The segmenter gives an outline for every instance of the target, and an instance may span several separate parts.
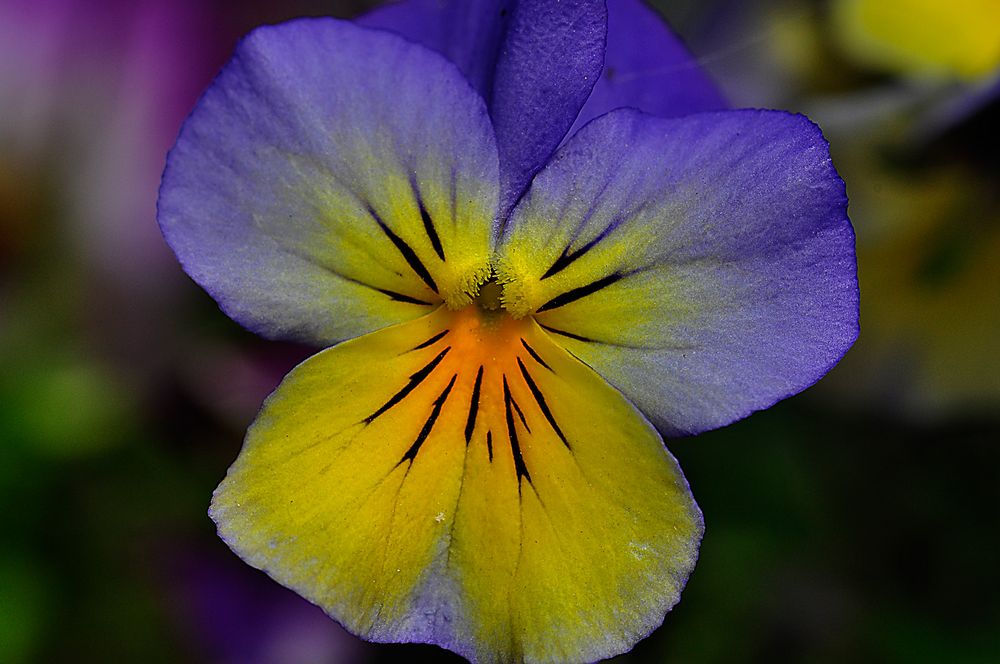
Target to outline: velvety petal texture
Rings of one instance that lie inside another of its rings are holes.
[[[305,19],[253,31],[196,106],[170,155],[161,188],[158,216],[163,233],[188,273],[238,322],[264,335],[326,344],[426,314],[443,301],[458,307],[488,274],[498,197],[498,156],[485,104],[455,66],[437,54],[387,32],[370,30],[332,19]]]
[[[378,9],[360,19],[361,24],[392,30],[447,55],[462,70],[487,101],[496,133],[501,165],[501,208],[505,211],[511,207],[536,171],[545,163],[570,128],[602,72],[608,14],[603,0],[407,0]]]
[[[642,0],[612,0],[607,3],[608,15],[607,46],[603,71],[575,124],[571,134],[591,120],[618,107],[632,107],[661,117],[678,117],[698,112],[727,109],[728,104],[720,91],[680,40],[660,16]]]
[[[442,308],[425,317],[352,340],[318,354],[295,369],[268,400],[249,432],[242,452],[215,494],[211,513],[227,543],[247,561],[318,604],[353,631],[371,640],[434,642],[476,661],[539,662],[592,661],[623,652],[658,626],[675,602],[694,564],[702,530],[701,515],[678,468],[653,427],[622,395],[558,344],[532,320],[487,313],[474,306],[456,312]]]
[[[795,393],[816,381],[845,353],[857,336],[858,304],[853,230],[847,218],[844,184],[831,166],[827,145],[818,128],[802,116],[770,111],[737,111],[700,114],[680,119],[661,119],[621,109],[596,120],[574,137],[538,176],[512,216],[498,253],[507,309],[516,315],[535,314],[535,319],[573,353],[618,388],[667,434],[687,434],[722,426]]]

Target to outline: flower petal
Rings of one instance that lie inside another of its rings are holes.
[[[571,351],[626,394],[662,431],[672,434],[699,432],[734,421],[811,385],[845,353],[857,336],[858,300],[853,230],[847,217],[844,185],[830,163],[828,148],[818,128],[803,117],[771,111],[739,111],[701,114],[669,121],[622,109],[597,119],[574,137],[537,178],[512,216],[499,250],[505,305],[517,316],[531,313]]]
[[[608,33],[603,75],[599,79],[575,123],[571,134],[591,120],[618,107],[633,107],[661,117],[678,117],[698,112],[727,109],[728,104],[720,91],[683,44],[654,9],[641,0],[616,0],[608,3]]]
[[[565,136],[602,71],[607,24],[604,0],[410,0],[386,6],[358,19],[363,25],[390,29],[445,54],[458,65],[488,103],[496,134],[501,163],[501,210],[508,210]]]
[[[680,471],[652,426],[612,387],[555,343],[530,319],[489,322],[474,312],[440,309],[431,315],[353,340],[318,354],[295,369],[268,400],[248,434],[243,451],[216,492],[211,513],[225,541],[245,560],[321,606],[355,633],[376,641],[411,641],[437,643],[476,661],[590,661],[622,652],[658,626],[677,598],[694,564],[702,530],[701,517]]]
[[[488,115],[481,99],[452,65],[435,53],[385,32],[369,30],[331,19],[308,19],[257,29],[246,38],[190,116],[170,154],[161,189],[158,214],[163,233],[188,273],[237,321],[264,335],[327,343],[423,315],[443,299],[455,305],[467,300],[470,284],[485,280],[494,233],[498,186],[497,155]]]
[[[390,30],[441,53],[456,65],[485,100],[490,98],[497,60],[510,24],[511,10],[518,0],[404,0],[399,2],[389,2],[357,18],[355,23],[368,27]]]

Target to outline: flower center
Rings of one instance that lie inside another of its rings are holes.
[[[482,285],[476,298],[475,303],[479,308],[485,312],[499,312],[503,307],[501,300],[503,289],[494,275]]]

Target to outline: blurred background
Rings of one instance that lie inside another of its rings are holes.
[[[805,112],[823,127],[848,188],[857,235],[862,295],[862,337],[841,364],[815,388],[724,430],[671,442],[708,522],[700,562],[681,600],[661,629],[616,662],[1000,662],[1000,204],[1000,3],[991,0],[667,1],[655,2],[737,107],[776,107]],[[374,646],[353,638],[312,606],[239,561],[216,537],[206,513],[209,496],[240,448],[245,428],[284,373],[314,349],[262,341],[231,322],[181,270],[155,227],[155,199],[162,163],[181,122],[243,34],[257,25],[305,15],[356,16],[375,1],[69,0],[0,0],[0,663],[81,661],[88,662],[347,663],[459,659],[428,646]]]

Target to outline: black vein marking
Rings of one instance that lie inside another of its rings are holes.
[[[368,210],[369,213],[379,226],[383,232],[394,245],[416,274],[436,293],[438,289],[436,284],[431,276],[412,248],[389,228],[374,211],[369,205]]]
[[[570,251],[570,246],[565,247],[560,255],[553,264],[539,279],[543,280],[563,270],[592,249],[620,226],[624,219],[634,216],[636,211],[624,214],[618,214],[592,239],[575,251]],[[601,199],[611,183],[609,179],[602,187],[600,192],[580,222],[570,244],[576,241],[596,211],[601,202]]]
[[[510,392],[508,382],[504,374],[503,382],[506,422],[510,444],[519,486],[519,494],[520,492],[520,480],[522,476],[530,483],[531,479],[520,449],[513,414],[512,406],[513,400]]]
[[[538,308],[536,312],[541,312],[560,307],[594,293],[622,279],[626,274],[616,272],[596,281],[586,285],[572,289],[553,298]]]
[[[389,297],[393,300],[405,303],[427,306],[431,306],[433,304],[404,294],[384,289],[376,288],[374,289]]]
[[[527,424],[526,419],[521,409],[515,399],[511,395],[510,401],[522,424],[527,432],[531,433],[530,427]]]
[[[467,422],[465,429],[465,438],[468,445],[471,440],[472,435],[474,431],[479,405],[480,393],[484,367],[480,365],[474,385],[472,394]]]
[[[563,270],[586,253],[602,240],[606,235],[606,233],[602,233],[597,236],[575,251],[570,252],[567,246],[561,254],[545,273],[540,278],[541,281]]]
[[[455,374],[439,397],[435,401],[432,411],[417,437],[415,441],[401,459],[398,465],[406,461],[413,462],[420,448],[431,432],[436,421],[439,416],[445,402],[457,379],[457,374]]]
[[[419,208],[424,227],[427,234],[435,251],[441,260],[445,260],[444,250],[439,237],[436,231],[431,218],[422,201],[419,201]]]
[[[553,415],[550,410],[544,397],[537,385],[531,377],[520,357],[518,357],[517,362],[523,377],[528,387],[531,392],[544,416],[567,449],[572,450],[572,449],[567,439],[556,422]]]
[[[630,348],[633,350],[670,350],[681,351],[696,350],[701,347],[696,344],[661,344],[649,346],[644,346],[632,344],[625,344],[614,341],[603,341],[591,337],[587,337],[564,330],[539,322],[538,325],[547,332],[578,341],[590,344],[600,344],[603,346],[613,346],[617,348]],[[577,354],[566,348],[570,355],[584,363]]]
[[[417,350],[422,349],[428,347],[432,345],[441,339],[450,332],[447,328],[445,330],[433,336],[427,340],[416,346],[410,350]]]
[[[486,439],[488,451],[489,461],[492,462],[493,458],[492,434],[492,430],[488,430]]]
[[[355,278],[349,276],[328,265],[315,264],[321,269],[349,283],[373,290],[387,296],[396,301],[420,305],[433,306],[433,303],[424,301],[410,296],[386,289],[383,289]],[[291,252],[286,249],[286,253],[311,261],[312,259],[304,256],[296,252]],[[396,272],[398,276],[403,277],[402,273]]]
[[[432,245],[440,260],[445,261],[444,250],[429,213],[420,195],[416,180],[416,174],[412,173],[410,179],[410,185],[417,203],[425,231]],[[452,172],[453,186],[455,174],[453,168]],[[453,199],[454,197],[454,188],[453,190]]]
[[[605,341],[579,335],[563,330],[549,326],[539,322],[539,326],[549,332],[574,340],[584,342],[637,350],[651,350],[656,349],[663,350],[665,349],[678,351],[695,350],[698,346],[689,344],[645,346],[641,345],[634,345],[609,341]],[[574,354],[577,359],[581,359],[580,358]]]
[[[424,380],[425,380],[450,350],[450,345],[443,350],[423,368],[411,375],[408,383],[381,407],[371,415],[367,417],[363,420],[365,424],[369,424],[389,409],[397,404],[404,398]]]
[[[588,337],[575,334],[539,323],[542,328],[552,333],[557,334],[572,339],[583,342],[594,343],[603,343]]]
[[[522,337],[521,342],[523,346],[528,352],[534,360],[544,367],[550,371],[555,372]]]

